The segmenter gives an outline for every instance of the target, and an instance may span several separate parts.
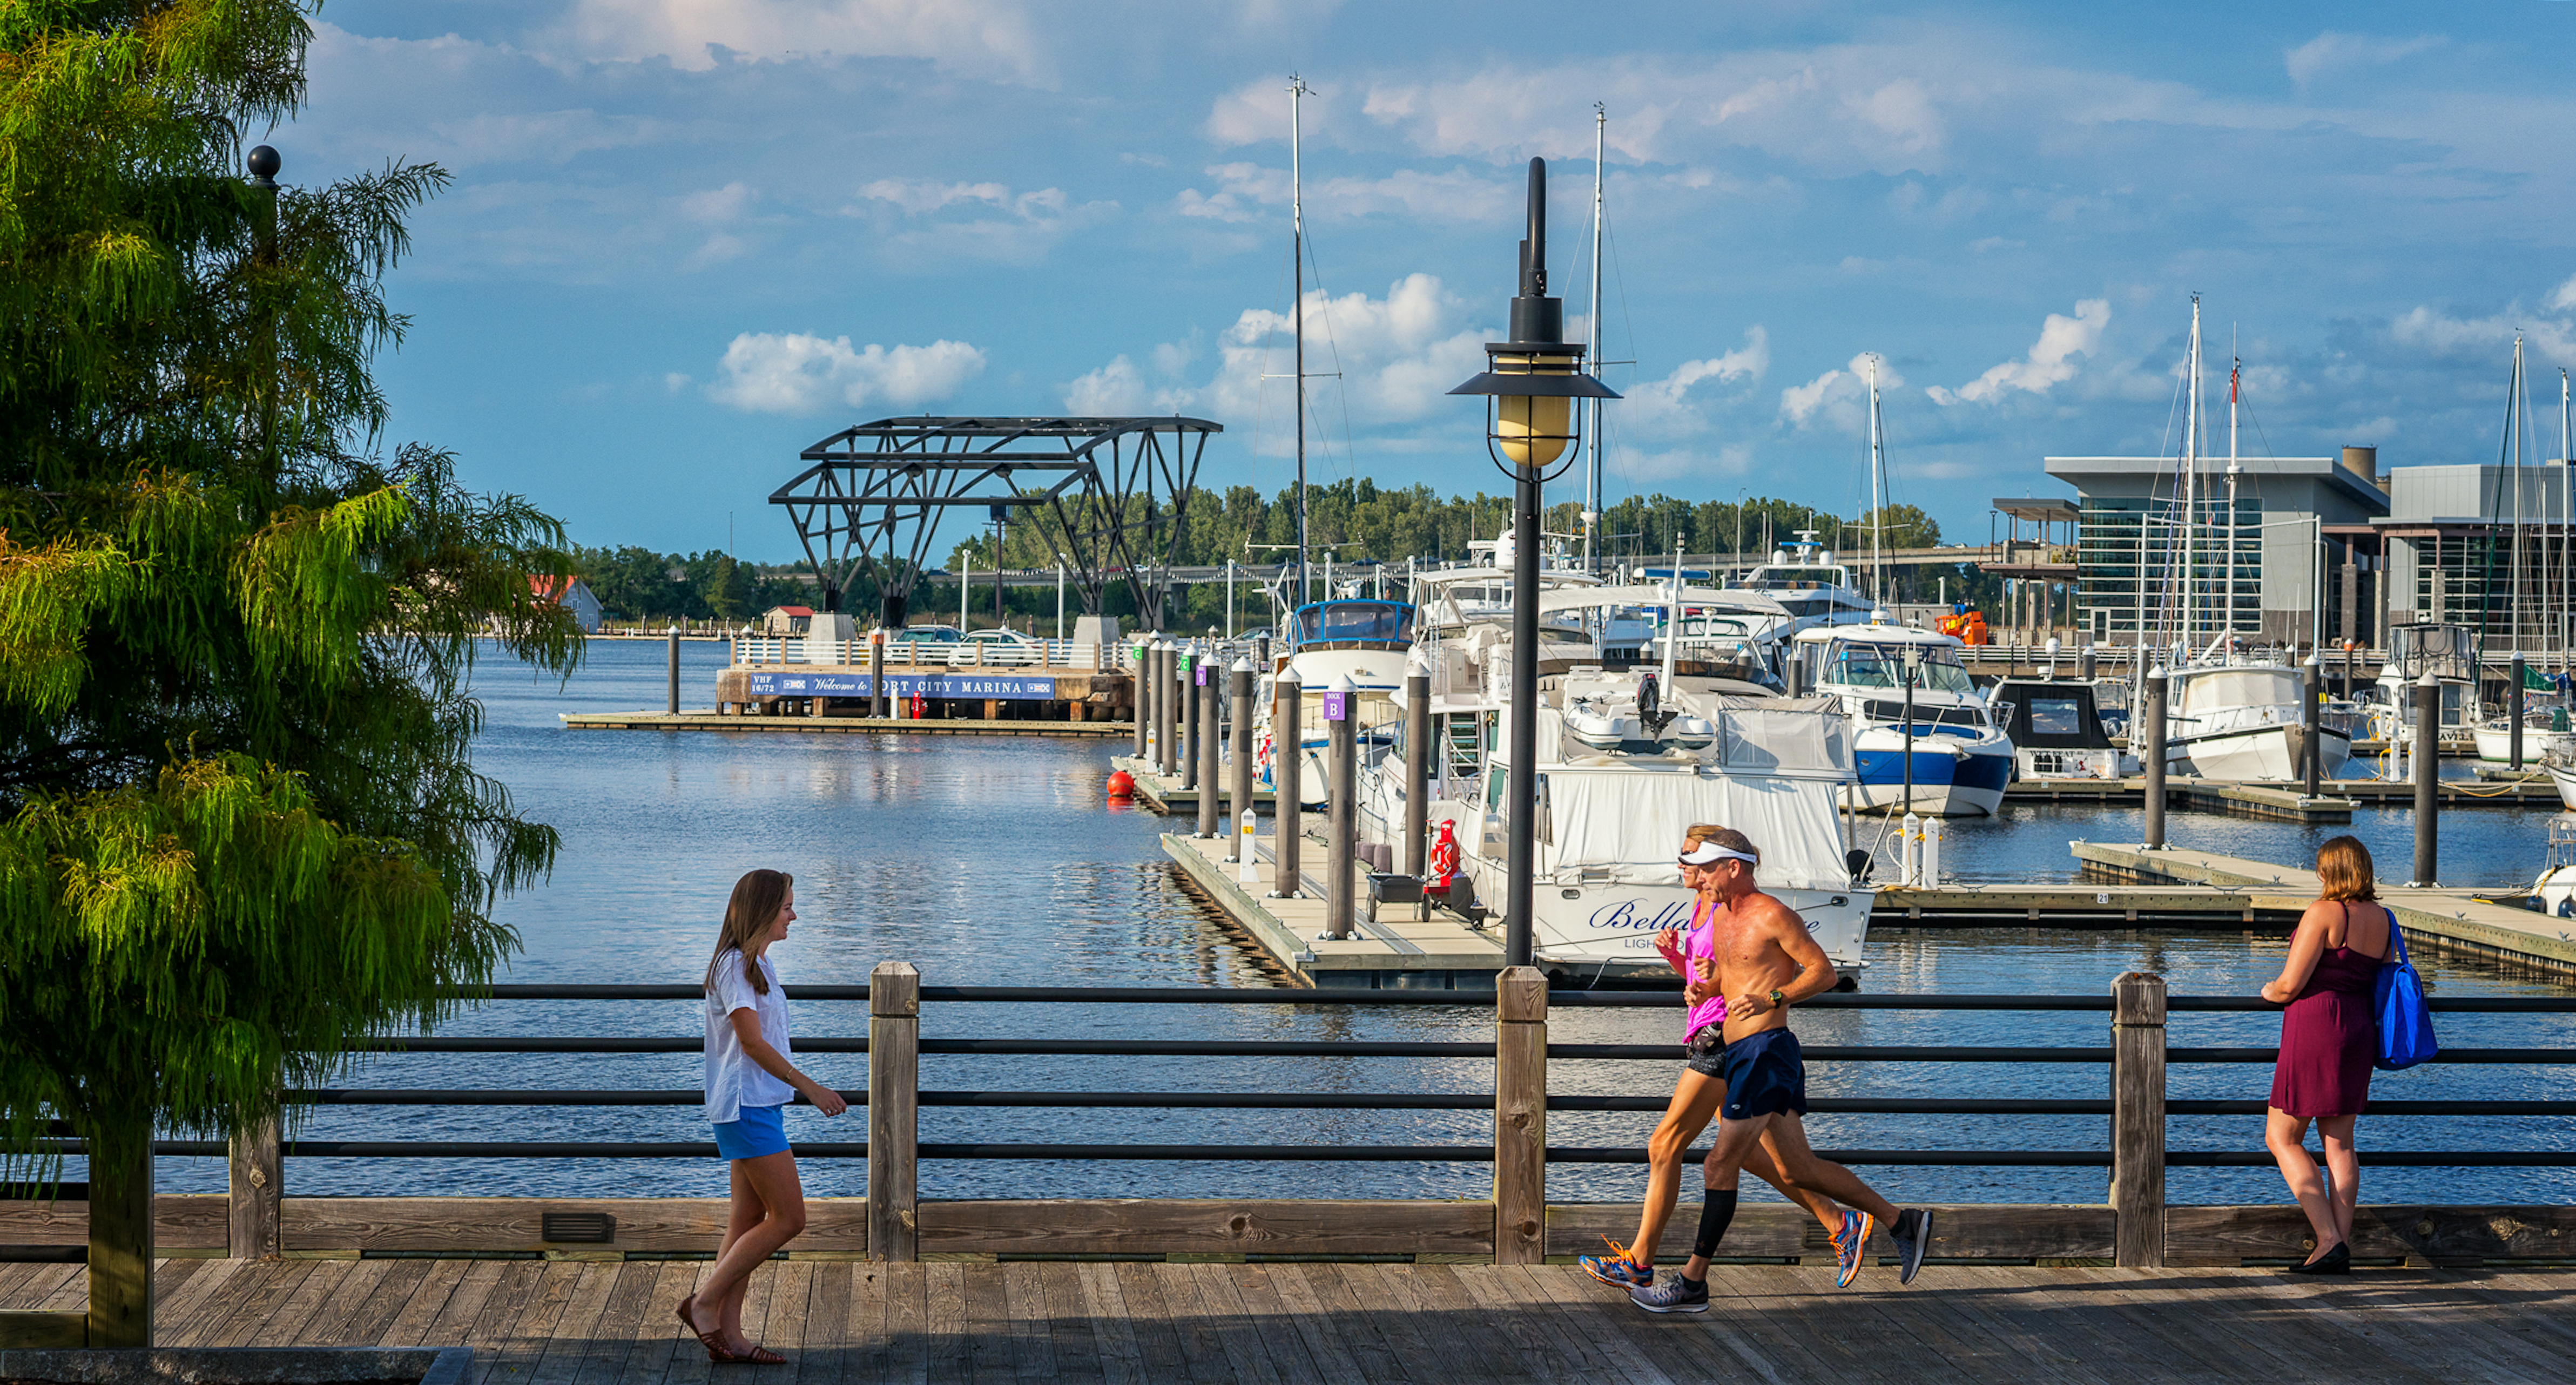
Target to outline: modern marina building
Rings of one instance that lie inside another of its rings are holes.
[[[2483,631],[2487,652],[2562,650],[2569,647],[2568,610],[2576,575],[2570,571],[2568,466],[2561,461],[2521,467],[2470,464],[2409,466],[2393,470],[2389,512],[2371,525],[2387,556],[2389,619],[2469,625]]]
[[[2191,570],[2195,628],[2211,631],[2230,625],[2254,641],[2305,644],[2311,639],[2319,584],[2326,594],[2323,639],[2373,641],[2385,624],[2376,594],[2386,586],[2378,522],[2392,512],[2386,481],[2378,472],[2375,448],[2346,447],[2335,457],[2240,458],[2231,508],[2224,459],[2205,459],[2195,487]],[[2046,473],[2075,487],[2079,514],[2077,625],[2083,637],[2098,643],[2133,644],[2143,623],[2150,631],[2181,567],[2179,465],[2175,457],[2047,457]]]

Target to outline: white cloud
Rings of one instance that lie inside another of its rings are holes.
[[[1458,168],[1436,173],[1404,168],[1379,179],[1340,177],[1307,180],[1303,193],[1308,218],[1350,218],[1383,213],[1411,219],[1490,223],[1518,206],[1518,186]],[[1290,172],[1245,161],[1211,166],[1205,172],[1219,184],[1214,194],[1187,187],[1175,197],[1176,209],[1185,216],[1232,222],[1256,220],[1262,207],[1287,207],[1291,194]]]
[[[2326,31],[2304,44],[2284,51],[2285,69],[2293,84],[2304,92],[2318,77],[2354,68],[2384,66],[2442,44],[2445,40],[2430,35],[2401,40]]]
[[[905,408],[948,397],[984,370],[986,353],[970,344],[942,339],[927,346],[870,344],[854,351],[848,336],[828,339],[808,334],[741,333],[731,342],[719,364],[719,378],[708,387],[712,398],[750,412],[809,413],[836,403],[858,408],[879,402]]]
[[[2563,318],[2554,319],[2520,311],[2518,302],[2499,314],[2478,318],[2456,318],[2421,305],[2391,321],[2391,334],[2399,344],[2446,355],[2506,359],[2516,336],[2522,337],[2531,351],[2560,363],[2576,363],[2576,323]],[[2561,286],[2559,296],[2567,294],[2567,286]]]
[[[1665,378],[1623,387],[1624,400],[1611,406],[1622,427],[1633,435],[1646,437],[1687,435],[1705,430],[1711,424],[1701,406],[1706,400],[1692,398],[1693,387],[1708,381],[1718,385],[1757,383],[1767,372],[1770,362],[1767,330],[1757,323],[1745,330],[1743,346],[1712,358],[1684,362]]]
[[[2056,385],[2074,377],[2079,367],[2073,358],[2097,352],[2111,315],[2107,299],[2079,300],[2074,318],[2056,314],[2047,315],[2038,338],[2023,359],[1998,364],[1955,392],[1939,386],[1928,387],[1926,395],[1942,406],[2000,400],[2013,391],[2043,395]]]
[[[1334,297],[1312,290],[1305,302],[1308,372],[1339,372],[1308,383],[1309,407],[1319,416],[1346,411],[1354,427],[1412,424],[1459,405],[1445,391],[1484,368],[1483,344],[1490,332],[1468,320],[1466,307],[1433,275],[1415,273],[1393,282],[1384,298],[1357,293]],[[1263,415],[1264,377],[1289,372],[1287,341],[1295,326],[1290,312],[1246,308],[1219,338],[1217,365],[1208,379],[1194,383],[1183,376],[1196,351],[1186,342],[1157,347],[1151,373],[1124,354],[1068,384],[1065,403],[1072,412],[1199,412],[1222,420],[1247,422]],[[1285,412],[1287,382],[1271,381],[1281,391],[1271,399],[1273,414]]]
[[[2559,285],[2550,298],[2550,307],[2561,310],[2576,310],[2576,276],[2571,276],[2568,280]]]
[[[927,59],[962,74],[1046,85],[1050,71],[1022,6],[1005,0],[576,0],[558,40],[582,57],[636,60],[666,58],[677,68],[703,71],[717,66],[725,52],[769,59],[823,56]]]
[[[879,179],[859,188],[859,201],[844,210],[852,216],[899,217],[901,229],[889,231],[879,243],[915,259],[982,259],[1024,264],[1038,262],[1062,235],[1106,220],[1119,209],[1113,200],[1075,204],[1060,187],[1048,187],[1020,193],[999,182],[945,182],[934,179]]]
[[[1865,408],[1872,361],[1870,352],[1854,355],[1845,367],[1828,370],[1804,384],[1787,387],[1781,392],[1779,414],[1791,427],[1804,428],[1820,420],[1842,431],[1857,431],[1866,426]],[[1904,378],[1882,358],[1876,362],[1876,384],[1882,395],[1904,385]]]

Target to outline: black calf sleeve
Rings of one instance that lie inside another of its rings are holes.
[[[1693,1249],[1696,1256],[1704,1259],[1712,1257],[1735,1213],[1738,1195],[1736,1189],[1712,1189],[1705,1190],[1705,1201]]]

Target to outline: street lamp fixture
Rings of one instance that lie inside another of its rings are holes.
[[[1507,886],[1504,901],[1506,966],[1527,966],[1532,961],[1537,726],[1538,636],[1542,484],[1555,475],[1546,469],[1568,455],[1576,439],[1572,399],[1620,397],[1582,371],[1586,346],[1564,340],[1562,300],[1547,295],[1545,161],[1529,160],[1526,234],[1520,245],[1518,293],[1510,305],[1510,340],[1487,344],[1488,369],[1449,392],[1486,397],[1488,456],[1515,481],[1513,628],[1507,747]]]

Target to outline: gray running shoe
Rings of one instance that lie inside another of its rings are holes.
[[[1910,1284],[1920,1269],[1928,1245],[1932,1213],[1929,1209],[1901,1209],[1889,1230],[1900,1259],[1900,1284]]]
[[[1693,1314],[1706,1312],[1709,1305],[1709,1295],[1706,1282],[1689,1280],[1676,1271],[1654,1286],[1638,1289],[1631,1293],[1632,1302],[1644,1310],[1660,1314],[1683,1313]]]

